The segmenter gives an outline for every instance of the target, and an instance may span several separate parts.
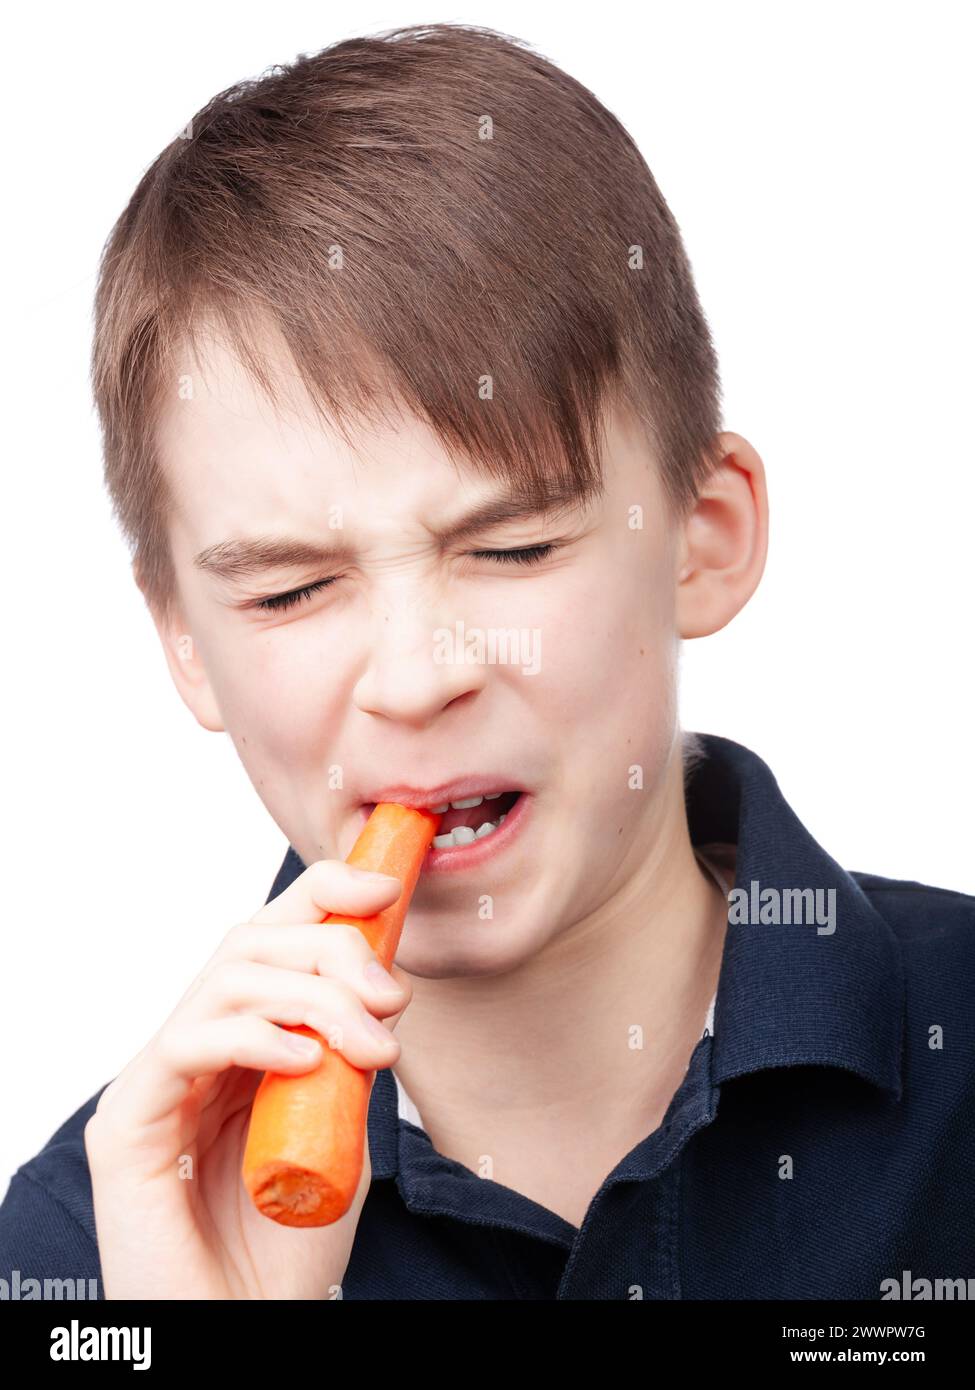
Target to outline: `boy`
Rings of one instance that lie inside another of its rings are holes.
[[[203,728],[227,732],[289,848],[263,908],[230,932],[142,1051],[15,1174],[0,1213],[0,1275],[97,1277],[99,1297],[118,1298],[879,1299],[911,1280],[975,1277],[975,1205],[969,1180],[974,899],[923,885],[844,871],[800,824],[760,757],[726,738],[681,735],[676,707],[680,642],[722,629],[754,593],[765,563],[768,512],[762,461],[744,438],[721,430],[718,369],[676,223],[627,133],[587,90],[519,43],[481,28],[434,25],[341,44],[216,96],[148,170],[107,244],[97,296],[93,372],[109,489],[176,686]],[[289,1024],[338,1030],[348,1060],[374,1074],[362,1183],[348,1216],[327,1229],[282,1228],[253,1210],[239,1181],[250,1103],[263,1070],[306,1072],[318,1058],[290,1050]],[[448,809],[417,886],[392,975],[384,984],[360,932],[323,915],[374,913],[398,897],[399,882],[361,879],[343,861],[378,800]]]

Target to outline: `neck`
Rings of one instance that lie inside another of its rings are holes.
[[[668,779],[669,793],[628,880],[596,911],[559,932],[537,955],[503,975],[431,979],[412,976],[413,1000],[396,1027],[403,1051],[395,1069],[438,1151],[475,1167],[477,1154],[532,1150],[532,1134],[549,1147],[564,1138],[578,1153],[579,1136],[590,1136],[596,1166],[618,1149],[617,1160],[658,1125],[684,1075],[717,985],[727,916],[725,895],[693,854],[687,826],[680,758]]]

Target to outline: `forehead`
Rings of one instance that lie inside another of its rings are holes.
[[[367,496],[377,488],[390,500],[406,505],[418,502],[422,492],[452,490],[479,496],[492,490],[492,481],[448,457],[431,428],[392,399],[384,405],[389,420],[362,422],[348,428],[348,438],[316,408],[295,369],[279,359],[273,361],[274,400],[270,399],[236,356],[219,337],[207,340],[203,357],[187,347],[176,363],[171,390],[164,398],[157,419],[156,439],[159,459],[172,494],[176,513],[185,519],[199,512],[220,512],[229,524],[236,514],[260,509],[265,520],[272,520],[277,513],[319,507]]]
[[[275,395],[272,401],[221,336],[201,334],[199,347],[186,346],[174,363],[171,383],[157,418],[158,455],[171,493],[174,526],[199,548],[237,534],[278,529],[314,531],[329,527],[336,505],[348,510],[348,522],[394,529],[418,515],[442,516],[513,492],[512,484],[447,454],[433,429],[394,399],[384,404],[388,419],[360,423],[343,436],[315,406],[291,360],[269,339],[267,361]],[[605,484],[632,492],[646,473],[646,447],[630,415],[616,406],[606,417]],[[553,492],[556,506],[571,499]]]

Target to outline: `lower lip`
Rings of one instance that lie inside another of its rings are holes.
[[[485,865],[505,851],[519,835],[530,815],[530,803],[534,798],[527,792],[522,792],[501,824],[491,834],[466,844],[439,850],[431,846],[422,864],[421,874],[445,874],[462,872]],[[364,825],[369,816],[363,806],[359,811]]]

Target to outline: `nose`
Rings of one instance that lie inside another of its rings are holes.
[[[448,615],[443,604],[429,604],[407,595],[377,606],[368,634],[369,648],[364,669],[354,688],[353,701],[360,710],[421,729],[436,719],[448,706],[482,689],[487,675],[485,664],[464,660],[465,646],[452,640],[458,615],[455,609]]]

